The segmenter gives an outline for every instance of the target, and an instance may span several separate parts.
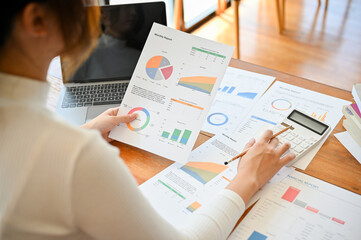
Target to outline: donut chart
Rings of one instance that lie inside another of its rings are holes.
[[[149,78],[153,80],[166,80],[170,78],[173,72],[173,67],[170,62],[166,57],[162,56],[155,56],[151,58],[147,61],[146,68],[146,72]]]
[[[129,111],[128,114],[138,113],[138,117],[132,122],[127,123],[127,126],[129,130],[134,131],[139,131],[144,129],[145,128],[146,128],[150,121],[150,115],[148,110],[144,108],[140,107],[136,107]]]
[[[291,109],[292,105],[292,104],[289,100],[285,99],[277,99],[272,101],[271,106],[275,109],[281,111],[285,111]]]
[[[227,115],[223,113],[211,113],[207,118],[207,122],[212,125],[215,126],[221,126],[227,123],[229,119]]]

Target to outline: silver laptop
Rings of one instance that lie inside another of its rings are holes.
[[[153,23],[155,22],[166,25],[166,11],[164,2],[150,2],[146,3],[126,4],[119,5],[101,6],[101,27],[103,31],[99,39],[98,44],[88,59],[84,63],[66,82],[61,91],[59,100],[56,111],[70,122],[76,125],[84,124],[106,110],[113,107],[118,107],[120,104],[138,60],[141,52]]]

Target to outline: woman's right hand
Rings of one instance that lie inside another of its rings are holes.
[[[229,189],[240,195],[245,203],[247,204],[249,200],[253,195],[256,192],[276,174],[280,169],[283,166],[295,158],[295,153],[290,153],[280,158],[290,147],[289,143],[285,143],[277,148],[279,141],[276,137],[271,140],[273,133],[271,130],[266,130],[257,142],[253,139],[245,146],[245,149],[249,148],[248,152],[239,161],[237,175],[227,187]]]

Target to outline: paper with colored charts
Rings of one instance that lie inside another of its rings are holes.
[[[234,48],[229,46],[208,40],[154,23],[131,79],[130,83],[120,106],[119,115],[138,113],[137,119],[127,124],[121,124],[112,130],[110,134],[111,138],[134,146],[175,161],[186,162],[201,129],[232,55]]]
[[[361,239],[361,230],[360,226],[361,218],[361,196],[299,172],[295,171],[270,189],[252,209],[237,227],[228,239],[233,240],[295,240],[302,239],[307,240],[322,239],[333,240],[331,239],[344,240],[348,240]]]
[[[257,103],[249,114],[246,120],[239,127],[236,134],[238,138],[259,135],[264,129],[273,127],[284,119],[293,109],[297,109],[313,117],[330,125],[332,131],[341,119],[343,115],[342,110],[342,106],[350,104],[348,101],[323,94],[285,83],[276,81]],[[327,137],[322,142],[299,160],[292,166],[305,170],[309,164],[327,139],[330,134],[331,134],[331,130]]]
[[[257,139],[267,128],[271,128],[281,121],[291,112],[294,107],[318,119],[327,123],[333,129],[342,117],[342,107],[350,102],[333,97],[281,82],[276,81],[266,92],[254,106],[236,130],[216,135],[193,151],[189,159],[191,162],[195,159],[212,159],[216,158],[224,160],[235,155],[240,152],[249,140],[253,137]],[[302,169],[306,168],[322,145],[327,138],[293,165],[295,167]]]
[[[276,77],[274,77],[255,73],[231,67],[228,67],[211,108],[201,130],[214,134],[218,134],[236,129],[247,114],[262,95],[272,83]]]
[[[205,162],[206,159],[198,159],[201,161],[195,162],[191,161],[184,165],[177,163],[173,164],[143,184],[139,187],[144,196],[146,197],[154,209],[165,219],[175,226],[180,227],[185,226],[189,221],[192,216],[198,209],[212,201],[213,197],[228,185],[237,173],[237,163],[232,163],[226,166],[222,163],[210,162]],[[249,202],[248,207],[258,200],[264,191],[271,187],[289,174],[295,170],[292,168],[283,168],[269,181]]]

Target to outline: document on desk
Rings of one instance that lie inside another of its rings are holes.
[[[271,128],[284,119],[294,107],[329,124],[333,129],[342,117],[342,107],[350,103],[344,100],[325,95],[288,84],[276,81],[255,105],[244,120],[235,131],[218,134],[193,151],[189,159],[191,162],[195,159],[216,159],[228,160],[241,150],[252,137],[258,138],[261,133],[267,128]],[[292,166],[302,169],[306,168],[323,143],[323,142],[309,153]]]
[[[255,73],[231,67],[228,67],[211,108],[201,130],[214,134],[218,134],[233,130],[239,126],[243,119],[262,95],[273,82],[276,78],[274,77]]]
[[[331,240],[335,239],[340,240],[348,240],[361,239],[361,230],[360,226],[361,218],[361,196],[304,174],[296,171],[289,175],[272,188],[266,194],[252,209],[234,231],[228,239],[231,240],[254,240],[259,239],[276,240],[295,240],[302,239],[306,240],[323,239]]]
[[[226,187],[235,176],[237,172],[237,163],[233,162],[227,166],[223,164],[211,162],[189,162],[184,165],[176,162],[143,184],[139,187],[144,196],[148,199],[153,208],[165,219],[175,226],[180,227],[185,226],[189,221],[192,216],[200,208],[212,200],[216,194]],[[293,168],[284,168],[260,190],[262,192],[271,187],[294,170]],[[257,193],[249,202],[248,207],[258,200],[260,193]]]
[[[342,117],[342,107],[351,103],[348,101],[312,91],[292,85],[277,81],[276,81],[257,103],[246,119],[240,126],[234,135],[234,137],[241,138],[249,138],[249,136],[254,136],[258,134],[266,128],[271,128],[281,121],[295,108],[300,110],[313,117],[325,122],[330,125],[333,130]],[[293,165],[293,166],[304,170],[312,160],[327,138],[325,138],[322,142]]]
[[[224,162],[243,150],[237,146],[244,144],[244,140],[231,139],[232,143],[227,146],[222,143],[222,139],[212,141],[213,137],[193,151],[188,163],[184,165],[175,163],[144,183],[139,187],[141,191],[155,209],[160,215],[171,223],[177,226],[182,226],[186,224],[191,216],[201,207],[211,201],[213,197],[230,183],[237,173],[237,169],[238,161],[233,162],[225,167]],[[246,207],[248,208],[260,198],[264,192],[289,174],[293,172],[294,168],[288,168],[284,167],[264,186],[253,196]],[[230,137],[224,134],[221,137],[228,138]]]
[[[130,123],[119,125],[111,131],[110,138],[123,142],[175,161],[186,162],[208,113],[230,60],[234,49],[233,47],[205,39],[179,31],[154,23],[135,69],[119,110],[119,115],[138,113],[137,119]]]

